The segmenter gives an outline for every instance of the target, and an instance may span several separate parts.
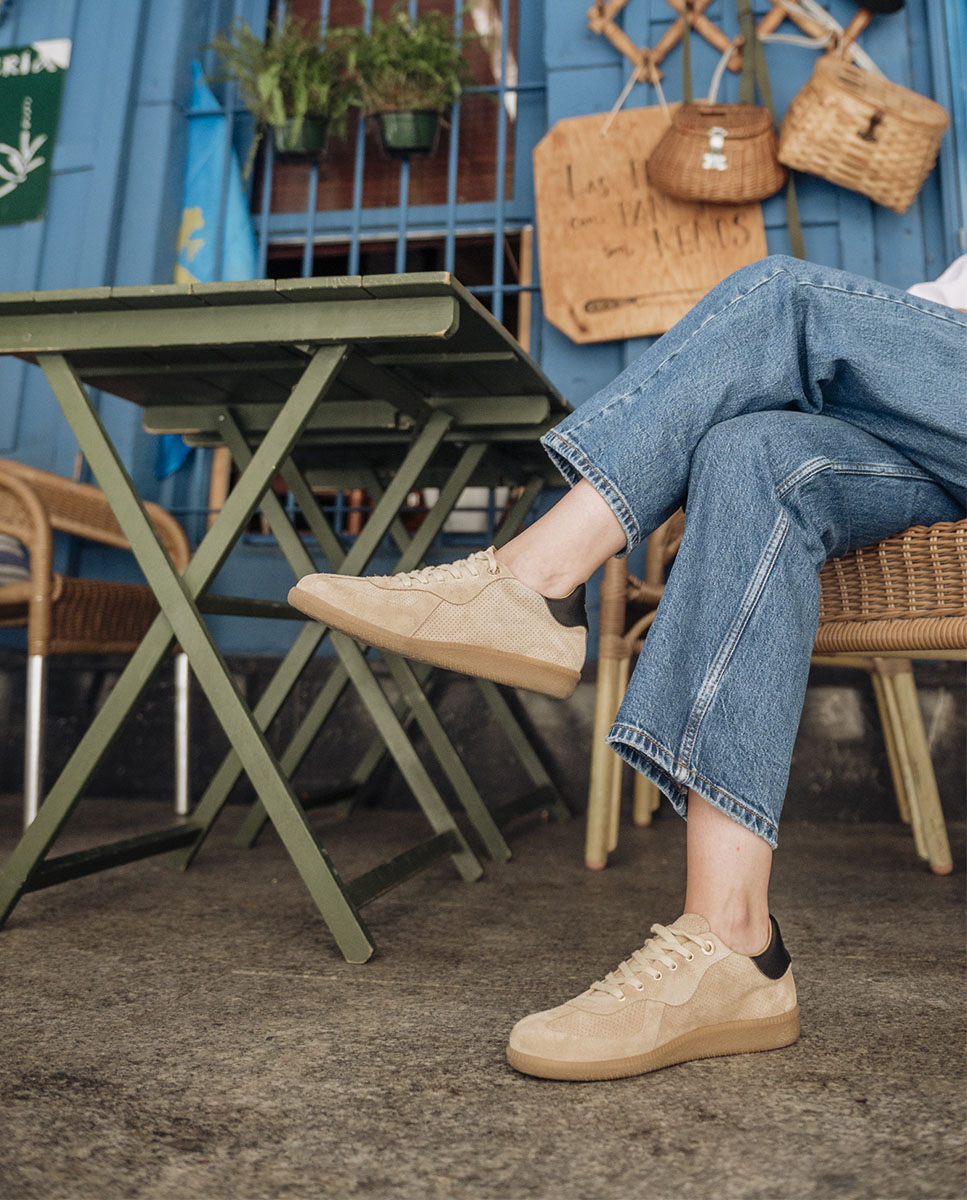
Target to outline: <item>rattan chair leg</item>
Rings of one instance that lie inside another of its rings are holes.
[[[620,763],[605,740],[620,703],[622,662],[627,677],[627,655],[622,638],[626,613],[627,563],[624,559],[611,558],[605,565],[600,590],[598,658],[598,679],[596,693],[586,831],[585,862],[590,869],[601,869],[606,866],[612,831],[612,801],[615,773],[620,777]]]
[[[917,801],[916,786],[913,764],[903,719],[895,686],[895,676],[890,670],[892,663],[885,660],[873,660],[881,679],[886,710],[897,759],[899,770],[911,820],[911,827],[916,853],[922,860],[927,861],[927,852],[922,823],[920,806]]]
[[[612,792],[613,766],[617,759],[605,739],[617,711],[620,681],[620,660],[608,657],[599,659],[591,760],[591,774],[588,797],[585,861],[590,870],[606,867],[611,825],[610,799]]]
[[[190,782],[189,699],[190,674],[188,657],[183,651],[174,656],[175,732],[175,784],[174,811],[177,816],[187,816],[190,810]]]
[[[657,786],[636,770],[634,784],[633,822],[638,827],[645,827],[650,826],[654,812],[659,808],[661,793]]]
[[[35,819],[42,800],[47,682],[47,656],[39,654],[29,654],[27,661],[24,780],[24,799],[23,820],[25,830]]]
[[[949,874],[952,870],[952,858],[933,765],[924,727],[911,663],[903,662],[904,670],[897,670],[892,679],[911,764],[914,784],[909,800],[914,826],[920,826],[927,860],[934,874]]]
[[[875,669],[871,667],[870,674],[879,715],[884,741],[900,817],[908,827],[911,823],[910,807],[901,766],[899,761],[893,724],[888,710],[883,678]]]
[[[622,759],[612,751],[612,759],[610,764],[609,809],[610,822],[608,844],[609,853],[617,848],[619,835],[621,802],[624,764]],[[630,671],[630,658],[619,659],[617,683],[613,699],[612,724],[624,693],[627,689]]]

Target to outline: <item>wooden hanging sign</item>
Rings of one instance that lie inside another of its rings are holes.
[[[534,166],[542,299],[546,317],[575,342],[585,343],[658,334],[666,331],[715,285],[734,270],[765,257],[767,251],[761,205],[700,204],[676,200],[653,190],[646,176],[646,160],[669,124],[663,108],[657,107],[618,112],[602,136],[608,118],[602,113],[558,122],[534,149]]]

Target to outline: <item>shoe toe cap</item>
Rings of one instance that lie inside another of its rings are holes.
[[[553,1009],[531,1014],[518,1021],[511,1031],[508,1043],[508,1048],[516,1053],[540,1057],[559,1050],[566,1039],[559,1033],[555,1033],[551,1026],[554,1021],[572,1011],[569,1005],[562,1005]]]

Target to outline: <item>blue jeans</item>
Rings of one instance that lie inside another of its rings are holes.
[[[819,570],[825,561],[918,524],[961,519],[967,502],[967,315],[873,281],[777,255],[742,269],[726,279],[614,381],[543,437],[544,445],[569,483],[585,477],[609,504],[627,534],[626,554],[681,505],[687,510],[685,534],[653,626],[608,740],[615,751],[656,784],[684,817],[689,788],[774,846],[818,622]]]

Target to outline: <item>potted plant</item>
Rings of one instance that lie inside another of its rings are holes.
[[[455,35],[455,17],[434,10],[412,18],[398,0],[386,20],[374,13],[370,30],[355,29],[350,36],[349,65],[356,82],[358,97],[365,114],[375,117],[384,152],[390,157],[401,158],[416,154],[430,154],[435,150],[444,113],[457,101],[471,76],[462,49],[469,37]]]
[[[210,44],[220,58],[219,78],[235,81],[244,104],[257,120],[257,130],[244,172],[247,177],[265,128],[271,128],[276,154],[297,157],[317,157],[324,149],[329,131],[344,132],[348,109],[354,101],[354,84],[347,70],[348,31],[338,28],[328,28],[324,43],[317,23],[306,23],[287,13],[281,21],[270,24],[264,41],[242,20],[233,21],[227,34],[218,35]]]

